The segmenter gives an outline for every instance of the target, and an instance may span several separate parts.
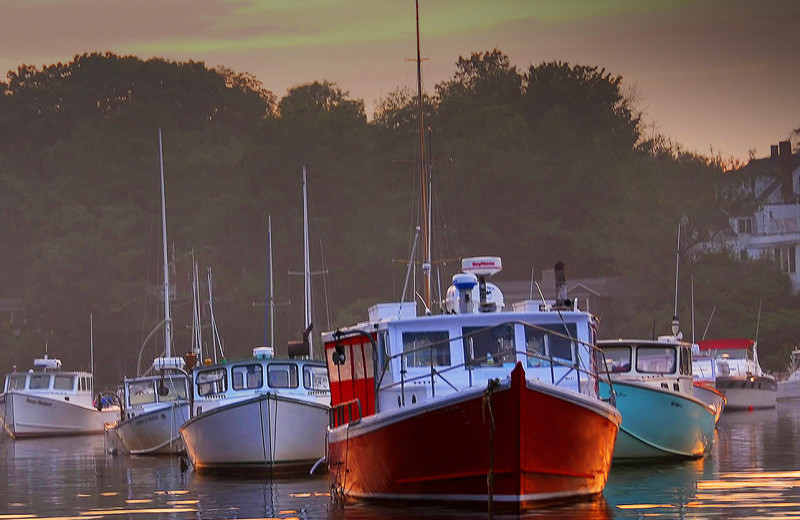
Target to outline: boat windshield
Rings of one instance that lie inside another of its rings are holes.
[[[204,371],[198,373],[195,379],[197,390],[197,394],[201,396],[223,393],[227,390],[227,372],[225,368],[218,368]]]
[[[603,346],[602,349],[609,371],[613,373],[617,373],[630,372],[632,364],[631,362],[632,356],[632,348],[628,345],[622,345],[618,346]]]
[[[59,390],[73,390],[74,387],[75,377],[70,375],[56,375],[54,383],[54,389]]]
[[[188,398],[187,397],[185,378],[181,376],[174,376],[170,377],[165,377],[157,381],[158,399],[159,402],[174,401]]]
[[[672,347],[650,346],[640,346],[637,348],[636,361],[636,370],[641,373],[674,373],[676,369],[676,349]]]
[[[721,349],[716,351],[716,355],[718,358],[737,359],[753,359],[750,349]]]
[[[450,359],[450,354],[449,335],[447,330],[441,331],[407,332],[402,333],[403,347],[403,351],[409,354],[405,356],[407,366],[430,366],[433,359],[433,366],[448,366],[451,364]]]
[[[139,405],[143,404],[154,403],[156,400],[155,388],[153,380],[146,380],[144,381],[134,381],[128,382],[128,400],[130,405]]]
[[[6,388],[8,390],[22,390],[25,388],[26,376],[27,375],[21,374],[17,375],[12,375],[7,377]]]
[[[231,371],[233,389],[237,391],[255,389],[263,387],[264,382],[262,364],[255,363],[253,364],[242,365],[233,367]]]
[[[568,364],[572,364],[574,359],[573,342],[569,338],[577,338],[577,326],[573,323],[568,324],[538,327],[525,326],[526,351],[528,352],[527,367],[536,367],[551,366],[550,356]],[[544,329],[552,329],[552,334]]]
[[[329,378],[326,367],[314,366],[307,366],[309,365],[303,367],[303,378],[305,389],[326,391],[330,390]]]
[[[514,340],[514,327],[509,323],[492,328],[480,327],[463,327],[462,331],[465,361],[469,364],[480,366],[496,366],[508,363],[514,363],[516,358]]]
[[[31,374],[30,379],[29,388],[30,390],[41,389],[50,389],[51,374]]]

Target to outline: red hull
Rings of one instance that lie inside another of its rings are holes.
[[[549,386],[526,386],[523,368],[519,365],[512,373],[511,384],[496,389],[491,398],[495,429],[492,440],[489,411],[484,404],[484,394],[470,392],[442,403],[410,407],[400,416],[394,413],[373,415],[356,424],[341,427],[329,432],[329,465],[332,484],[348,498],[381,499],[487,503],[488,497],[487,476],[493,466],[493,503],[512,509],[526,508],[540,502],[590,496],[601,492],[607,480],[619,423],[619,414],[610,407],[557,390],[549,390]]]

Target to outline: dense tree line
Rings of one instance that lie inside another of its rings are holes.
[[[133,373],[142,340],[159,319],[158,289],[161,277],[158,129],[163,131],[168,230],[176,295],[173,304],[178,351],[189,348],[191,258],[212,269],[216,316],[229,358],[244,356],[264,341],[268,213],[272,217],[277,348],[300,335],[302,327],[302,279],[289,273],[303,269],[301,166],[309,171],[311,247],[314,283],[316,330],[364,319],[368,304],[400,299],[417,218],[417,100],[407,88],[393,91],[368,118],[362,102],[326,80],[294,87],[280,100],[251,75],[193,62],[181,63],[108,54],[77,55],[72,62],[39,68],[22,66],[0,85],[0,295],[21,297],[27,309],[28,324],[19,336],[3,330],[0,366],[26,365],[47,346],[69,366],[89,366],[89,315],[93,317],[98,379],[107,384]],[[675,235],[679,222],[684,227],[680,285],[682,316],[689,316],[691,281],[698,315],[714,313],[712,336],[753,336],[759,304],[762,354],[778,370],[800,327],[790,316],[799,307],[783,274],[768,262],[741,263],[724,254],[695,256],[692,247],[726,226],[719,186],[723,176],[721,160],[688,153],[658,136],[647,136],[634,102],[624,94],[622,78],[597,67],[550,62],[518,70],[497,49],[458,59],[455,75],[423,98],[435,189],[434,246],[439,284],[445,287],[464,255],[491,254],[504,257],[503,279],[524,279],[564,259],[572,276],[623,276],[634,281],[614,333],[650,337],[654,321],[666,333],[673,310]]]

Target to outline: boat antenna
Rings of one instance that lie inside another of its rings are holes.
[[[694,285],[693,272],[691,278],[691,309],[692,331],[692,343],[695,344],[695,318],[694,295]]]
[[[711,323],[716,307],[717,306],[714,306],[711,313],[703,334],[702,339],[705,339],[706,335]]]
[[[268,285],[265,318],[265,327],[264,344],[267,345],[267,330],[269,330],[270,338],[269,346],[274,346],[274,299],[273,272],[272,228],[271,223],[271,214],[268,214],[268,264],[267,268],[268,272],[267,283]]]
[[[674,310],[672,322],[672,330],[673,336],[678,336],[680,329],[678,314],[678,286],[679,272],[680,250],[680,235],[681,227],[679,222],[677,236],[676,260],[675,277],[675,287]]]
[[[312,322],[311,280],[311,274],[309,248],[308,223],[307,190],[307,175],[306,166],[302,166],[303,196],[303,221],[304,243],[304,289],[305,293],[304,300],[305,317],[304,324],[304,330],[310,331],[310,326]],[[313,359],[313,339],[309,334],[308,341],[308,351],[309,359]]]
[[[757,325],[755,335],[755,341],[757,345],[758,340],[760,324],[760,320],[762,308],[763,298],[761,298],[759,304],[759,310],[757,320]]]
[[[162,132],[160,126],[158,130],[159,142],[160,179],[161,185],[161,198],[163,253],[164,288],[165,355],[167,357],[171,357],[172,322],[171,321],[169,299],[170,295],[168,255],[167,246],[167,237],[166,233],[167,229],[166,219],[165,202],[164,166],[163,155]]]
[[[93,315],[94,314],[90,313],[90,371],[93,375],[94,371],[94,365],[93,342]]]
[[[214,358],[216,363],[216,356],[217,346],[219,349],[220,355],[223,360],[225,357],[222,341],[217,327],[213,305],[213,296],[212,287],[213,287],[211,267],[207,267],[208,296],[209,300],[209,306],[212,336],[212,349],[214,352]]]
[[[421,65],[419,18],[419,1],[415,0],[416,20],[416,49],[417,83],[418,119],[419,147],[420,191],[421,214],[420,219],[422,226],[423,260],[422,265],[423,277],[424,305],[426,309],[430,309],[431,289],[431,254],[430,221],[429,179],[426,154],[423,109],[423,101]]]
[[[404,283],[401,299],[401,303],[405,302],[406,295],[409,279],[414,263],[414,259],[419,236],[420,232],[420,226],[416,226],[415,234],[409,259],[407,266],[407,271]]]

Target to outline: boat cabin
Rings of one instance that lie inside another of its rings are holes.
[[[758,362],[756,341],[744,338],[736,339],[719,339],[698,341],[699,352],[695,357],[695,366],[699,368],[704,379],[714,380],[718,377],[737,377],[758,376],[763,374]]]
[[[54,358],[50,358],[46,357],[34,360],[34,368],[26,372],[13,372],[6,375],[3,392],[13,391],[36,394],[45,394],[51,397],[57,397],[70,402],[91,406],[93,393],[93,377],[91,373],[82,371],[61,371],[61,360]]]
[[[194,413],[198,414],[220,405],[245,399],[267,392],[305,396],[326,406],[330,404],[330,391],[328,375],[323,362],[305,359],[288,359],[272,357],[272,349],[265,347],[254,348],[254,358],[197,367],[193,371],[193,387]]]
[[[671,336],[652,340],[598,340],[598,346],[602,351],[611,380],[627,380],[644,382],[666,389],[678,392],[693,392],[692,363],[692,345],[676,340]],[[604,367],[600,366],[601,374]]]
[[[383,303],[370,308],[368,321],[349,328],[323,334],[329,375],[331,380],[331,405],[337,408],[338,422],[346,422],[377,413],[412,406],[472,388],[486,388],[489,379],[506,379],[517,364],[521,364],[529,381],[538,380],[597,397],[594,367],[595,319],[590,313],[578,310],[567,300],[551,302],[525,301],[506,310],[500,289],[485,282],[485,277],[499,269],[500,258],[482,256],[477,263],[474,259],[464,259],[462,266],[463,273],[455,275],[445,303],[445,314],[416,316],[414,303]]]

